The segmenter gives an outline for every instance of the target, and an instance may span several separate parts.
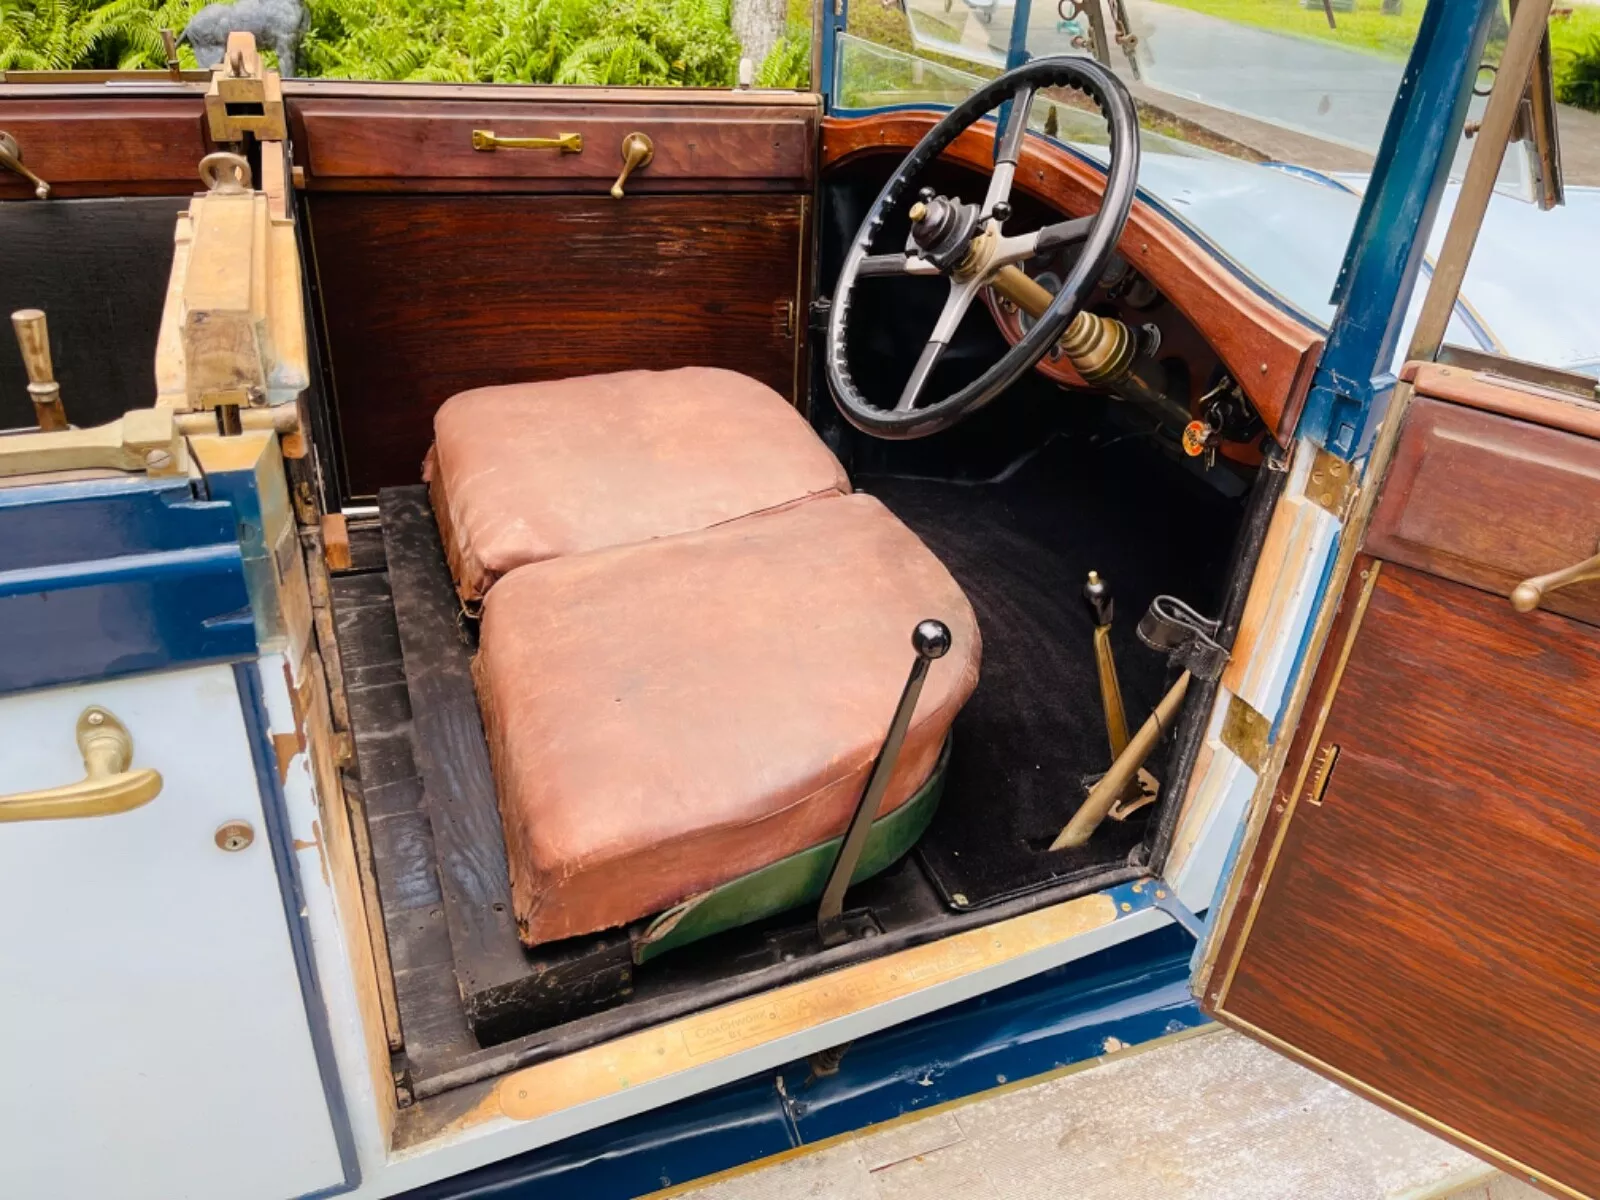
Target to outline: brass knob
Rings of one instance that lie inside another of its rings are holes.
[[[59,384],[54,380],[46,317],[43,311],[36,309],[21,309],[11,315],[21,355],[29,378],[28,391],[33,402],[40,431],[51,432],[66,430],[68,425],[60,398]]]
[[[8,133],[0,130],[0,168],[9,169],[34,184],[35,197],[46,200],[51,194],[51,185],[45,181],[22,163],[22,154],[18,143],[14,137]]]
[[[908,212],[909,219],[914,223],[922,221],[927,213],[927,206],[924,202],[918,201],[912,205]]]
[[[611,197],[621,200],[624,196],[624,185],[633,172],[646,166],[653,160],[653,143],[649,136],[640,132],[628,133],[623,140],[621,150],[624,165],[618,178],[610,190]]]
[[[1509,597],[1512,606],[1517,612],[1528,613],[1539,608],[1547,594],[1576,583],[1600,579],[1600,552],[1594,556],[1558,571],[1525,580],[1518,584]]]

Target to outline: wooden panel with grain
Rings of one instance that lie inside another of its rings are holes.
[[[1392,564],[1383,565],[1319,742],[1341,748],[1319,804],[1309,794],[1294,808],[1264,882],[1217,1013],[1307,1057],[1309,1061],[1468,1146],[1584,1194],[1600,1193],[1600,919],[1585,886],[1600,870],[1600,810],[1589,782],[1600,773],[1600,634],[1551,613],[1516,614],[1496,596]]]
[[[1321,334],[1262,295],[1175,222],[1142,200],[1136,200],[1119,244],[1120,253],[1180,310],[1214,349],[1279,441],[1287,441],[1298,419],[1323,342]],[[1065,149],[1038,138],[1028,138],[1017,167],[1016,188],[1072,217],[1096,212],[1105,188],[1102,171]],[[905,110],[856,118],[827,118],[822,122],[821,157],[823,169],[873,153],[900,156],[912,149],[943,114]],[[979,126],[965,132],[945,152],[942,159],[988,174],[993,164],[993,127]]]
[[[1505,596],[1523,579],[1556,571],[1594,556],[1600,544],[1600,444],[1584,436],[1419,396],[1408,407],[1404,431],[1364,546],[1376,555]],[[1543,607],[1600,625],[1600,583],[1578,584],[1547,594]]]
[[[800,196],[638,196],[620,204],[607,198],[520,196],[381,196],[323,193],[308,197],[309,221],[350,492],[371,497],[380,487],[416,483],[432,434],[432,414],[445,399],[467,388],[646,367],[715,366],[744,372],[793,399],[804,324],[799,284],[807,200]]]
[[[1413,383],[1417,394],[1600,439],[1600,403],[1591,380],[1583,380],[1589,385],[1584,395],[1526,380],[1467,367],[1428,362],[1410,362],[1404,366],[1401,377]],[[1508,359],[1504,368],[1509,372],[1523,366]]]
[[[21,84],[0,87],[0,128],[17,139],[25,164],[52,185],[52,199],[157,194],[183,195],[203,190],[196,170],[201,157],[214,150],[204,120],[203,87],[195,84],[191,94],[138,98],[107,95],[103,89],[93,94],[46,97]],[[33,186],[10,171],[0,171],[0,200],[33,200]]]
[[[622,167],[621,144],[629,133],[641,131],[653,140],[654,158],[629,178],[628,197],[655,191],[808,191],[815,164],[815,117],[813,109],[793,105],[762,107],[702,103],[698,105],[554,101],[535,95],[539,104],[507,98],[495,103],[459,103],[437,100],[307,98],[292,105],[297,155],[309,189],[452,190],[547,190],[591,194],[607,193]],[[488,130],[500,137],[540,137],[575,131],[584,138],[581,152],[518,149],[474,150],[472,131]]]

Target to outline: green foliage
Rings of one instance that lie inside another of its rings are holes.
[[[811,28],[808,22],[791,19],[784,34],[774,45],[756,72],[755,85],[765,88],[805,89],[809,87],[811,59]]]
[[[1558,101],[1600,113],[1600,33],[1591,36],[1586,43],[1557,55],[1555,89]]]
[[[735,83],[740,50],[730,28],[729,0],[308,0],[310,25],[302,44],[299,73],[308,76],[385,80],[730,87]],[[160,68],[165,60],[160,29],[180,31],[206,0],[0,0],[0,69]],[[763,86],[804,86],[809,72],[809,29],[793,27],[759,68]],[[185,66],[195,66],[192,50],[182,45],[179,54]]]

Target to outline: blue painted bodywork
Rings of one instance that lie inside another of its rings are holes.
[[[130,478],[0,489],[0,693],[254,656],[257,645],[231,505],[196,498],[188,480]]]
[[[1173,927],[859,1040],[848,1049],[835,1076],[815,1077],[804,1061],[404,1194],[404,1200],[537,1200],[580,1194],[595,1200],[635,1196],[743,1164],[1093,1058],[1105,1052],[1109,1038],[1128,1046],[1205,1023],[1186,987],[1191,939]]]

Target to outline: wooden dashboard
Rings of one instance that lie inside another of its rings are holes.
[[[1118,247],[1122,258],[1161,293],[1210,346],[1280,442],[1289,438],[1300,413],[1323,342],[1320,335],[1258,293],[1179,225],[1142,199],[1136,199]],[[1021,192],[1073,218],[1097,210],[1105,182],[1097,169],[1063,148],[1029,138],[1017,168],[1015,186]],[[875,154],[903,155],[917,144],[942,114],[930,110],[877,114],[866,117],[823,119],[821,137],[822,170]],[[943,160],[987,174],[992,166],[992,134],[981,125],[965,132],[944,152]],[[1045,371],[1070,384],[1070,368],[1046,364]],[[1002,316],[1001,329],[1012,336]]]

